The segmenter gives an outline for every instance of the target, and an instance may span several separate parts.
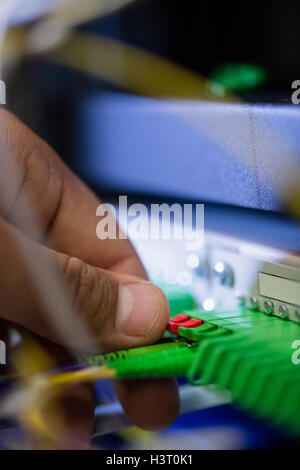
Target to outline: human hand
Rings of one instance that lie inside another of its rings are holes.
[[[98,198],[71,172],[50,147],[7,111],[0,110],[0,257],[2,268],[0,275],[0,314],[2,318],[27,329],[49,341],[51,349],[59,349],[52,344],[61,344],[61,336],[51,323],[45,307],[45,300],[38,296],[35,283],[21,254],[26,252],[42,266],[47,267],[49,261],[55,264],[59,281],[66,286],[66,291],[78,313],[78,317],[94,338],[95,351],[100,352],[138,346],[152,343],[159,339],[167,324],[169,313],[168,304],[162,292],[147,281],[146,273],[131,243],[127,240],[99,240],[96,236]],[[167,379],[116,382],[117,393],[124,408],[131,421],[144,428],[155,429],[169,425],[176,416],[178,409],[178,396],[175,381]],[[82,384],[62,391],[65,405],[66,423],[86,435],[92,430],[93,412],[93,395],[90,388]],[[37,215],[42,236],[37,239],[33,218]],[[82,338],[78,337],[78,348],[83,349],[90,346],[82,343]],[[30,197],[32,213],[27,210],[27,193]],[[11,165],[15,166],[14,177],[11,181]],[[63,314],[58,303],[57,308],[59,315]]]

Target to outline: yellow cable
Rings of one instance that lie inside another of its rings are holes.
[[[198,74],[162,57],[117,40],[97,35],[86,33],[75,32],[63,45],[46,56],[51,62],[70,67],[105,80],[132,91],[148,96],[172,98],[197,99],[210,101],[235,102],[239,101],[236,97],[225,93],[224,89],[220,90],[218,95],[212,82],[202,77]]]
[[[51,386],[61,386],[79,382],[85,382],[116,377],[116,372],[114,369],[108,368],[105,366],[98,367],[94,367],[72,372],[60,373],[54,375],[48,376],[48,381]]]
[[[239,98],[226,92],[223,87],[180,65],[163,57],[115,39],[93,34],[79,32],[74,29],[72,35],[59,47],[45,54],[45,58],[56,64],[67,66],[112,83],[127,90],[147,96],[168,98],[195,99],[218,102],[240,102]],[[1,56],[2,61],[7,61],[31,53],[28,49],[28,35],[30,35],[30,29],[19,27],[8,30]]]

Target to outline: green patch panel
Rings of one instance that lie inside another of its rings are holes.
[[[276,426],[280,426],[292,433],[300,434],[300,365],[295,365],[292,360],[293,349],[292,345],[295,340],[300,340],[300,325],[289,321],[240,306],[230,309],[216,310],[208,312],[194,307],[194,302],[188,294],[174,290],[170,293],[173,304],[168,330],[168,338],[159,344],[87,358],[91,365],[105,364],[116,371],[118,379],[127,379],[158,377],[185,377],[194,385],[214,384],[217,388],[230,390],[235,405]]]

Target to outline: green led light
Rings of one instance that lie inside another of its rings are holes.
[[[216,86],[223,87],[226,91],[235,92],[243,91],[252,89],[262,84],[266,80],[267,74],[264,68],[257,65],[233,63],[229,63],[220,66],[215,70],[211,77],[212,81],[212,85],[211,86],[215,88]]]

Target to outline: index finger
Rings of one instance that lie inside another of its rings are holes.
[[[5,110],[0,110],[0,147],[1,163],[0,186],[5,188],[5,199],[0,202],[6,218],[22,231],[34,237],[34,233],[29,233],[33,225],[30,220],[32,216],[26,209],[25,194],[30,194],[33,214],[37,214],[44,237],[50,241],[53,248],[63,253],[80,258],[87,263],[103,268],[131,274],[141,277],[146,277],[146,273],[131,243],[126,239],[112,239],[98,240],[96,233],[96,227],[99,219],[95,214],[100,201],[94,193],[74,174],[67,167],[54,151],[42,140],[13,115]],[[16,168],[14,181],[9,181],[12,173],[9,167],[14,164]]]

